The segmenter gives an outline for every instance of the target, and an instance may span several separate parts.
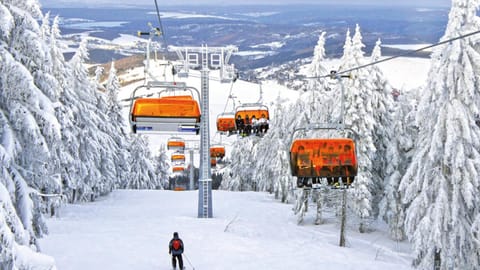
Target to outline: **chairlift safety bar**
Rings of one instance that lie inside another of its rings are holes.
[[[149,88],[159,87],[178,88],[188,88],[185,82],[173,82],[155,81],[149,81],[146,87]],[[189,87],[192,88],[194,87]]]
[[[346,126],[342,123],[312,123],[302,127],[295,128],[293,134],[292,132],[292,137],[291,142],[293,142],[295,135],[298,131],[302,131],[321,130],[331,130],[344,131],[346,130],[352,133],[357,138],[358,138],[358,134],[354,130],[347,126]]]

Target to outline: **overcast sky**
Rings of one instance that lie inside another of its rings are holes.
[[[284,4],[297,4],[301,3],[318,4],[339,4],[352,3],[360,5],[372,4],[379,5],[377,4],[386,5],[412,5],[420,7],[429,6],[429,7],[436,6],[450,6],[452,0],[172,0],[168,1],[164,0],[157,0],[158,6],[173,5],[201,5],[205,4],[224,5],[235,5],[258,4],[269,4],[273,5]],[[60,6],[65,6],[71,4],[109,4],[132,5],[141,5],[146,6],[150,5],[154,6],[155,4],[154,0],[39,0],[42,5],[51,7]]]

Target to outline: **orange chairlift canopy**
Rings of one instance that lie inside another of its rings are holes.
[[[221,158],[225,157],[225,147],[220,145],[210,146],[210,157],[213,158]]]
[[[290,162],[292,175],[301,178],[327,178],[329,183],[337,178],[342,177],[344,183],[351,184],[347,181],[352,181],[357,174],[357,162],[355,150],[355,144],[352,138],[315,138],[313,139],[297,139],[292,143],[290,151]]]
[[[185,140],[181,138],[177,137],[172,137],[168,139],[167,144],[167,150],[180,151],[184,151],[185,149]]]
[[[194,132],[198,133],[201,116],[199,102],[192,97],[195,89],[199,98],[199,92],[194,88],[188,87],[184,84],[176,83],[165,83],[155,82],[155,84],[137,87],[132,94],[131,115],[130,119],[133,132]],[[153,97],[135,96],[136,92],[143,88],[150,90],[156,88],[164,88],[158,93],[160,97]],[[179,91],[190,92],[190,95],[171,95]]]
[[[216,124],[217,126],[217,131],[224,132],[231,132],[235,131],[235,114],[234,112],[230,112],[228,113],[223,113],[217,116]]]
[[[180,163],[184,163],[185,161],[185,155],[183,154],[173,154],[171,157],[171,161],[173,162]]]
[[[183,172],[185,171],[185,167],[183,166],[174,166],[173,165],[172,170],[174,173]]]

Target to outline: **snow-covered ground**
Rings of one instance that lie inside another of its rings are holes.
[[[133,270],[171,269],[171,260],[168,253],[168,243],[174,231],[178,232],[185,244],[185,254],[184,259],[187,269],[223,270],[227,269],[242,270],[260,269],[285,270],[310,270],[314,269],[331,270],[361,270],[410,269],[411,256],[408,243],[400,243],[389,240],[380,226],[375,232],[361,234],[356,232],[354,226],[349,226],[346,235],[347,247],[339,247],[339,221],[331,214],[326,216],[324,225],[313,225],[314,207],[307,215],[303,224],[298,226],[290,204],[283,204],[273,198],[270,194],[254,192],[237,192],[213,191],[213,218],[207,219],[197,218],[198,191],[152,191],[118,190],[98,202],[65,206],[58,218],[48,220],[50,235],[39,241],[44,253],[55,257],[58,269],[79,270]]]
[[[423,58],[407,57],[403,57],[380,63],[379,66],[384,74],[389,81],[392,86],[402,92],[417,88],[422,86],[426,83],[427,77],[430,67],[430,59]]]

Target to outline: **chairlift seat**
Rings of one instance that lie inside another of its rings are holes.
[[[212,146],[210,149],[210,154],[211,158],[221,158],[225,157],[225,147],[223,146]]]
[[[183,166],[174,166],[173,165],[172,170],[174,173],[177,172],[183,172],[185,171],[185,167]]]
[[[358,167],[355,151],[355,144],[353,140],[348,138],[315,138],[313,139],[297,139],[292,143],[290,151],[290,162],[292,175],[297,177],[308,178],[337,178],[342,177],[342,179],[348,177],[352,179],[356,176]]]
[[[216,126],[217,124],[217,130],[223,132],[230,132],[235,131],[235,113],[224,113],[217,116]]]
[[[247,115],[250,120],[251,120],[254,115],[256,119],[260,119],[263,114],[268,121],[269,119],[269,114],[268,107],[267,109],[265,105],[264,107],[247,107],[237,108],[235,115],[235,120],[239,115],[242,119],[246,119]]]
[[[185,141],[181,138],[171,137],[167,142],[167,148],[168,150],[179,151],[184,151],[185,147]]]

